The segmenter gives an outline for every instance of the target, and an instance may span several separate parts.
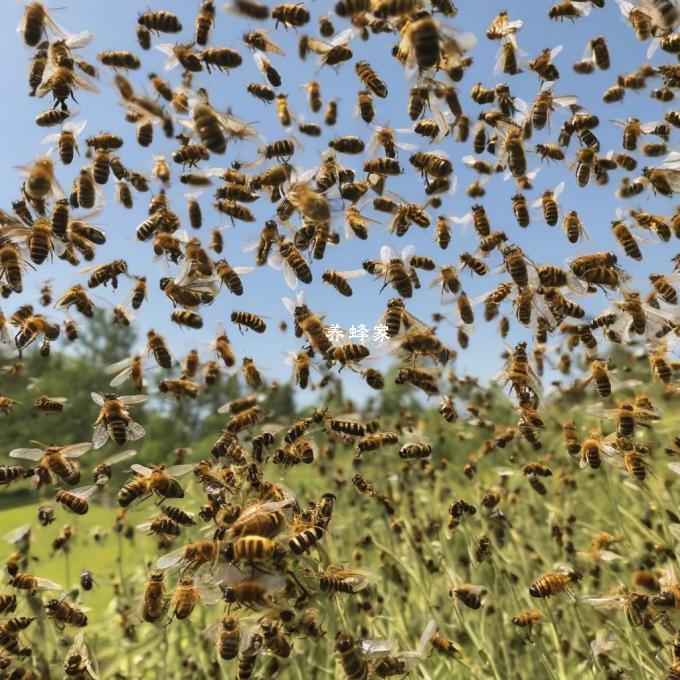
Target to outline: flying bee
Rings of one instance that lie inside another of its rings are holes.
[[[529,588],[529,594],[535,598],[546,598],[554,596],[569,590],[571,585],[578,582],[582,579],[582,575],[578,572],[567,566],[555,571],[545,574],[534,581]]]
[[[565,215],[563,221],[563,227],[570,243],[576,243],[584,238],[588,238],[587,233],[580,220],[576,211],[571,211]]]
[[[541,197],[531,204],[531,207],[542,209],[544,219],[549,226],[556,226],[559,215],[559,206],[557,199],[564,189],[565,183],[561,181],[554,190],[546,190]]]
[[[379,77],[375,70],[365,61],[357,61],[355,64],[355,70],[358,77],[362,83],[371,93],[380,98],[384,98],[387,97],[388,91],[387,87],[383,80]]]
[[[573,106],[577,104],[577,97],[573,96],[565,96],[555,97],[550,86],[544,85],[531,107],[531,120],[533,127],[539,130],[543,129],[547,123],[549,123],[551,113],[559,107]]]
[[[9,458],[21,458],[35,461],[39,461],[39,467],[48,471],[70,485],[76,485],[80,480],[80,469],[71,459],[80,457],[91,449],[92,445],[88,442],[66,446],[43,445],[38,442],[31,442],[37,444],[39,448],[27,449],[15,449],[9,453]]]
[[[88,623],[88,618],[84,612],[72,605],[64,598],[60,600],[54,599],[48,601],[44,606],[46,612],[46,616],[54,621],[57,627],[62,631],[66,626],[85,627]]]
[[[363,571],[351,570],[343,570],[330,566],[319,577],[319,586],[322,592],[329,594],[340,592],[350,594],[355,594],[369,585],[369,574]]]
[[[66,122],[58,134],[49,135],[42,140],[42,143],[56,143],[59,151],[59,156],[62,164],[69,165],[72,161],[75,153],[79,153],[77,143],[77,138],[82,132],[85,127],[87,121],[82,121],[78,123]]]
[[[542,80],[551,82],[559,79],[559,72],[557,68],[553,63],[553,60],[562,50],[564,46],[560,45],[552,49],[546,47],[536,58],[530,61],[528,65],[529,69],[535,72]]]
[[[281,23],[287,28],[289,26],[297,28],[307,24],[310,20],[310,14],[306,7],[302,4],[284,3],[271,8],[271,18],[276,21],[275,28]]]
[[[87,514],[89,507],[87,500],[98,488],[95,484],[67,491],[68,490],[59,490],[55,497],[55,501],[59,503],[72,512],[79,515]]]
[[[249,32],[243,35],[243,42],[252,49],[284,56],[285,53],[279,46],[270,39],[266,31],[261,29],[257,29]]]
[[[122,445],[127,441],[134,441],[144,436],[145,432],[143,428],[131,418],[127,406],[145,401],[147,397],[143,395],[136,395],[120,397],[114,394],[107,394],[103,395],[93,392],[91,395],[94,402],[102,408],[94,426],[93,443],[94,448],[101,448],[110,437],[115,444]]]
[[[57,413],[63,411],[65,403],[67,403],[69,399],[62,397],[50,397],[43,395],[34,400],[33,406],[40,411],[48,413]]]

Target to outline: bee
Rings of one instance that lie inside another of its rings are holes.
[[[139,58],[131,52],[122,50],[109,50],[97,54],[97,58],[102,64],[116,68],[120,68],[128,70],[138,70],[141,66],[141,62]]]
[[[584,237],[587,237],[587,233],[580,220],[576,211],[571,211],[565,215],[563,222],[563,227],[570,243],[576,243]]]
[[[288,105],[287,95],[281,94],[276,95],[277,115],[279,121],[283,127],[289,127],[292,123],[292,117]]]
[[[134,441],[143,437],[145,433],[144,428],[132,419],[126,407],[147,400],[145,395],[120,396],[113,394],[102,395],[94,392],[91,394],[93,402],[102,408],[94,426],[93,443],[93,448],[101,448],[110,437],[115,444],[121,445],[128,441]]]
[[[223,154],[226,149],[226,139],[218,115],[208,104],[201,102],[197,102],[193,107],[191,113],[194,127],[200,139],[201,143],[207,150],[217,154]]]
[[[387,86],[367,61],[357,61],[355,64],[355,71],[362,84],[375,96],[383,99],[387,97],[388,91]]]
[[[29,202],[44,200],[53,195],[57,198],[63,197],[63,193],[56,181],[54,174],[54,166],[52,160],[48,157],[39,157],[32,166],[25,169],[26,178],[22,189],[24,194]]]
[[[574,96],[568,96],[554,97],[552,88],[548,86],[544,86],[537,96],[531,108],[531,120],[533,127],[539,130],[543,129],[549,121],[551,113],[558,107],[562,107],[576,105],[578,99]]]
[[[363,276],[366,272],[362,269],[342,272],[333,269],[329,269],[324,272],[322,276],[322,281],[330,285],[338,291],[342,295],[347,297],[352,296],[353,292],[348,280]]]
[[[569,590],[571,584],[579,582],[582,578],[582,574],[570,568],[565,567],[558,570],[545,574],[534,581],[529,588],[529,593],[531,597],[538,598],[548,598]]]
[[[650,274],[648,277],[652,285],[660,297],[669,304],[675,305],[678,301],[678,295],[676,290],[665,275],[658,274]]]
[[[551,82],[559,79],[560,76],[559,71],[552,61],[562,50],[564,46],[560,45],[552,49],[548,48],[544,49],[535,59],[531,60],[528,64],[529,69],[535,72],[542,80]]]
[[[46,579],[25,573],[20,572],[13,576],[10,582],[10,586],[19,590],[27,590],[31,591],[43,589],[48,590],[63,590],[63,587],[59,584]]]
[[[424,176],[429,176],[437,178],[447,177],[451,175],[453,171],[453,164],[444,152],[417,152],[410,156],[409,161],[413,167],[417,170]]]
[[[473,256],[469,252],[464,252],[460,254],[461,269],[468,267],[473,272],[479,276],[483,276],[487,274],[489,270],[486,264],[481,260]]]
[[[375,111],[372,94],[369,90],[360,90],[357,94],[357,111],[361,118],[365,123],[370,124],[375,117]]]
[[[512,206],[514,215],[519,226],[526,227],[530,224],[530,217],[525,196],[518,193],[512,197]]]
[[[286,28],[289,26],[296,27],[300,27],[306,24],[310,21],[310,14],[306,7],[302,4],[285,3],[271,8],[271,17],[276,20],[275,29],[281,22]]]
[[[176,15],[168,11],[149,11],[138,15],[138,24],[145,27],[150,31],[158,33],[177,33],[182,31],[182,24]]]
[[[469,584],[461,584],[449,591],[449,596],[458,600],[467,607],[471,609],[479,609],[482,605],[482,601],[488,590],[482,586],[480,586]]]
[[[38,410],[50,413],[62,412],[65,404],[68,400],[67,398],[59,397],[50,397],[43,395],[34,400],[33,405]]]
[[[533,609],[525,610],[518,613],[511,619],[514,626],[521,627],[527,627],[531,633],[532,627],[541,622],[543,618],[543,616],[540,611]]]
[[[225,615],[219,623],[219,628],[216,639],[216,649],[221,659],[228,660],[234,659],[238,656],[241,640],[242,633],[240,623],[237,618]]]
[[[98,488],[95,484],[75,489],[71,491],[63,490],[59,490],[55,497],[56,501],[72,512],[79,515],[87,514],[89,507],[87,499]]]
[[[550,226],[555,226],[557,223],[559,215],[559,206],[557,199],[564,189],[565,183],[561,181],[553,191],[546,190],[539,199],[536,200],[532,205],[532,207],[541,208],[543,212],[543,216],[546,223]]]
[[[219,592],[217,588],[206,586],[200,586],[194,585],[192,576],[182,576],[175,588],[170,605],[172,608],[172,617],[182,620],[189,617],[198,603],[213,604],[219,600]]]
[[[579,17],[586,16],[590,13],[591,5],[579,2],[574,2],[571,0],[562,0],[559,4],[553,5],[548,12],[548,17],[553,20],[561,20],[568,19],[572,21]]]
[[[319,586],[322,592],[329,594],[340,592],[354,595],[369,585],[369,575],[365,572],[354,570],[343,570],[330,566],[319,577]]]
[[[339,631],[334,644],[335,650],[339,661],[348,680],[364,680],[368,677],[369,671],[368,665],[359,647],[352,636]]]
[[[337,106],[337,100],[330,100],[327,105],[326,109],[324,113],[324,121],[325,125],[329,126],[334,126],[337,121],[337,115],[338,111]]]
[[[238,325],[241,330],[243,326],[258,333],[264,333],[266,329],[266,324],[263,319],[252,313],[239,311],[236,311],[231,314],[231,322]]]
[[[60,600],[54,599],[48,601],[44,606],[48,618],[52,619],[60,630],[63,630],[65,626],[83,627],[88,624],[88,618],[84,612],[69,603],[64,598]]]
[[[649,360],[652,371],[652,375],[666,385],[670,385],[672,378],[672,368],[664,356],[664,351],[657,350],[649,353]]]
[[[666,160],[660,167],[646,167],[642,168],[642,175],[648,182],[654,192],[666,196],[671,196],[677,191],[680,186],[680,176],[675,160]]]
[[[237,51],[228,47],[207,47],[200,54],[200,58],[206,66],[208,73],[210,73],[210,66],[216,68],[220,71],[228,70],[232,68],[236,68],[242,64],[242,57]]]

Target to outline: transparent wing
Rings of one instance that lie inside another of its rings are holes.
[[[128,367],[121,372],[112,379],[110,383],[110,387],[116,387],[124,383],[130,376],[132,372],[132,367]]]
[[[132,405],[144,402],[149,398],[145,395],[128,395],[126,396],[119,396],[118,399],[122,404],[127,405]]]
[[[136,456],[137,452],[138,451],[130,449],[118,453],[111,456],[104,461],[110,465],[116,464],[118,463]]]
[[[99,406],[103,406],[104,402],[104,399],[102,395],[98,393],[92,391],[91,396],[93,402]]]
[[[69,494],[70,493],[80,498],[85,499],[89,498],[94,492],[98,487],[95,485],[86,485],[88,486],[80,487],[75,489],[69,490]]]
[[[167,569],[172,567],[178,564],[182,561],[185,548],[181,547],[176,550],[166,554],[160,557],[157,561],[156,566],[160,569]]]
[[[146,477],[150,477],[152,473],[152,469],[147,467],[140,464],[134,464],[130,466],[131,470],[141,476]]]
[[[80,443],[64,447],[60,452],[64,457],[69,458],[76,458],[88,452],[92,447],[92,442],[82,442]]]
[[[14,529],[9,532],[3,536],[4,540],[9,544],[13,545],[19,542],[23,539],[30,533],[31,529],[31,524],[25,524]]]
[[[10,451],[9,456],[11,458],[16,458],[25,459],[35,461],[41,460],[45,452],[41,449],[18,448]]]
[[[104,423],[100,423],[95,426],[93,436],[93,440],[92,445],[94,449],[98,449],[105,445],[109,437],[108,431]]]

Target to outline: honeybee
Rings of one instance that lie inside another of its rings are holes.
[[[564,566],[557,570],[543,575],[534,581],[529,588],[529,594],[535,598],[548,598],[569,591],[571,584],[579,582],[582,578],[582,574],[570,567]]]
[[[73,643],[66,654],[64,661],[64,672],[66,677],[87,678],[94,678],[96,675],[91,662],[87,647],[84,642],[84,633],[81,631],[75,638]]]
[[[55,475],[65,482],[71,485],[77,484],[80,479],[80,469],[71,459],[80,457],[89,451],[93,446],[88,442],[64,446],[47,445],[32,441],[40,448],[21,448],[10,451],[9,456],[13,458],[18,458],[39,461],[39,467]]]
[[[541,197],[531,204],[531,207],[542,209],[544,219],[549,226],[555,226],[558,220],[560,208],[557,199],[563,191],[565,186],[565,182],[560,182],[553,191],[546,190]]]
[[[552,62],[561,52],[564,46],[560,45],[552,49],[548,48],[544,49],[537,57],[528,63],[528,67],[538,75],[542,80],[549,81],[554,81],[558,79],[560,75],[557,68]]]
[[[95,484],[71,490],[59,490],[55,497],[55,501],[59,503],[72,512],[79,515],[83,515],[87,513],[89,508],[87,500],[98,488]]]
[[[101,394],[92,392],[91,395],[94,403],[102,408],[94,426],[93,445],[95,449],[102,447],[110,437],[115,444],[122,445],[127,441],[134,441],[142,438],[145,434],[144,428],[132,419],[126,406],[144,402],[148,398],[144,395],[120,396],[113,394]]]
[[[46,616],[54,621],[57,627],[62,631],[66,626],[85,627],[88,623],[88,617],[84,612],[67,602],[65,596],[62,600],[53,599],[48,601],[44,606],[46,612]]]

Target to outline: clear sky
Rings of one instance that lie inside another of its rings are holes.
[[[468,96],[471,85],[480,81],[487,86],[507,80],[514,94],[531,103],[540,85],[532,71],[512,77],[492,72],[499,43],[487,40],[483,32],[496,14],[503,9],[526,23],[518,35],[519,48],[531,59],[546,47],[565,46],[556,61],[562,77],[554,86],[556,95],[573,94],[602,121],[596,132],[604,151],[621,148],[621,131],[609,121],[635,115],[643,121],[660,120],[672,105],[651,100],[649,92],[660,80],[638,94],[628,90],[622,103],[603,105],[600,94],[620,75],[631,72],[644,62],[647,44],[639,43],[612,0],[574,23],[548,21],[548,3],[537,0],[459,1],[459,16],[443,22],[478,35],[473,64],[459,86],[463,110],[474,122],[480,109]],[[301,346],[290,331],[285,336],[277,329],[278,320],[288,317],[280,298],[291,295],[280,272],[264,266],[244,278],[245,294],[239,299],[223,291],[213,306],[201,310],[206,323],[202,331],[183,331],[169,322],[171,304],[157,289],[157,278],[168,273],[163,262],[152,262],[150,244],[135,242],[135,228],[146,218],[149,194],[136,194],[134,210],[125,210],[114,202],[114,183],[104,186],[106,204],[98,220],[109,240],[97,250],[97,264],[124,256],[132,274],[146,274],[151,283],[151,301],[141,309],[137,323],[140,335],[150,326],[167,336],[176,357],[212,338],[217,320],[225,325],[238,355],[252,355],[271,377],[283,378],[287,373],[281,352]],[[613,171],[609,186],[578,188],[573,173],[561,164],[549,165],[530,153],[528,169],[541,168],[531,199],[565,179],[566,188],[560,199],[564,210],[576,209],[592,240],[571,246],[560,227],[551,228],[535,213],[528,230],[516,226],[509,197],[515,193],[514,183],[494,175],[482,200],[494,229],[503,229],[534,261],[558,264],[579,253],[615,249],[609,228],[620,202],[613,194],[623,173]],[[401,240],[386,233],[384,216],[366,211],[383,222],[373,227],[368,241],[342,240],[340,247],[329,246],[325,260],[313,262],[314,284],[301,287],[311,308],[345,329],[362,322],[371,328],[379,319],[392,292],[370,277],[353,282],[354,297],[345,299],[320,282],[322,271],[329,267],[343,270],[360,268],[363,258],[377,258],[381,246],[387,243],[399,250],[409,243],[441,264],[456,263],[461,250],[475,250],[474,232],[455,227],[452,245],[443,252],[432,242],[432,230],[411,229]],[[51,106],[51,98],[28,98],[27,66],[31,53],[14,30],[22,14],[23,3],[5,0],[0,11],[4,35],[0,43],[5,101],[0,108],[0,149],[0,204],[7,209],[19,195],[20,177],[14,166],[31,162],[45,147],[39,143],[47,132],[33,123],[37,113]],[[151,93],[146,74],[154,70],[175,85],[180,81],[180,69],[164,72],[165,56],[155,49],[145,52],[135,42],[136,17],[141,8],[173,10],[185,25],[180,39],[191,40],[197,1],[134,2],[130,0],[62,0],[53,16],[70,31],[92,30],[94,39],[81,55],[91,63],[102,49],[128,49],[142,58],[142,70],[127,74],[136,89]],[[302,63],[297,56],[297,31],[280,27],[270,36],[286,50],[286,57],[271,56],[281,74],[292,112],[322,124],[321,115],[310,112],[300,85],[316,78],[321,84],[323,100],[339,99],[339,122],[318,140],[298,135],[305,148],[293,160],[302,171],[314,166],[330,138],[340,134],[358,134],[368,141],[371,130],[353,115],[359,85],[352,62],[317,72],[314,54]],[[235,47],[243,55],[243,65],[229,73],[197,74],[194,83],[208,88],[213,105],[254,123],[269,142],[289,135],[278,123],[274,105],[266,105],[246,94],[245,84],[263,80],[240,36],[260,24],[232,16],[219,7],[211,44]],[[110,68],[100,67],[99,95],[77,92],[79,117],[88,120],[83,137],[105,130],[122,135],[127,142],[118,154],[129,168],[148,174],[154,164],[150,154],[170,154],[177,144],[156,129],[152,148],[142,149],[134,141],[134,126],[125,122]],[[390,91],[387,100],[375,99],[376,122],[403,129],[411,125],[406,112],[408,86],[402,66],[389,54],[398,37],[390,33],[350,43],[356,59],[367,59],[386,81]],[[456,370],[487,377],[499,371],[502,342],[496,331],[497,319],[490,324],[478,319],[470,349],[460,352]],[[253,254],[241,250],[275,212],[264,196],[252,206],[258,221],[250,224],[239,222],[225,231],[225,256],[233,266],[253,264]],[[438,145],[453,157],[459,190],[432,214],[464,215],[472,203],[463,189],[475,177],[459,160],[471,152],[471,143],[457,144],[448,136]],[[29,274],[26,294],[1,302],[5,311],[35,296],[42,280],[52,279],[56,294],[84,277],[58,260]],[[581,57],[589,38],[605,34],[611,54],[611,69],[586,76],[575,76],[570,66]],[[618,253],[629,272],[641,277],[652,271],[669,272],[673,246],[663,252],[656,246],[647,246],[645,260],[638,264]],[[253,311],[267,318],[270,328],[265,335],[242,334],[227,321],[233,309]],[[409,311],[426,320],[439,303],[439,292],[427,289],[433,275],[421,273],[422,286],[408,303]],[[422,183],[407,164],[407,153],[400,156],[407,172],[387,186],[409,201],[424,201]],[[223,157],[213,156],[206,167],[227,166],[235,159],[246,161],[256,158],[256,144],[233,143]],[[645,194],[622,205],[665,214],[672,212],[673,202]],[[463,272],[463,286],[471,298],[495,287],[499,280],[498,273],[480,279]],[[172,207],[186,220],[185,186],[179,183],[180,168],[173,166],[174,183],[169,191]],[[225,223],[212,209],[209,189],[201,199],[205,222],[200,234],[207,245],[210,228]],[[554,141],[566,114],[553,113],[552,131],[535,132],[530,143]],[[304,31],[318,37],[316,18],[334,4],[319,0],[307,4],[314,17]],[[85,157],[57,171],[66,192]],[[131,286],[124,281],[116,293],[94,291],[114,303],[123,302]],[[445,323],[439,328],[443,339],[455,347],[455,325]],[[360,172],[365,157],[342,156],[340,161]],[[358,378],[347,376],[348,385],[358,395],[366,392]],[[514,322],[510,342],[529,335]],[[404,133],[402,140],[427,147],[418,136]],[[658,51],[651,63],[671,61],[668,54]],[[333,15],[336,32],[348,27],[347,22]],[[594,309],[598,311],[608,303],[598,294]],[[153,43],[172,42],[175,36],[160,36]],[[655,163],[639,155],[639,167]],[[336,214],[336,228],[342,231],[342,213]],[[574,139],[568,153],[572,158],[578,145]],[[455,322],[454,308],[446,307],[446,314]],[[490,265],[501,263],[495,254]],[[502,310],[512,317],[509,305]]]

